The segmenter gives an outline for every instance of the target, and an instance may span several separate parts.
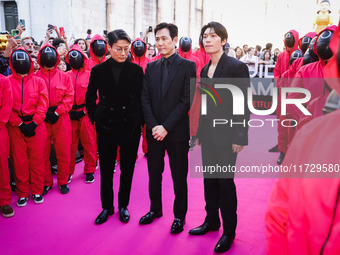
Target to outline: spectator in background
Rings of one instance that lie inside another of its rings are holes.
[[[23,39],[21,40],[23,48],[31,55],[34,51],[34,46],[33,39],[30,37],[23,37],[25,38],[21,38]]]
[[[261,54],[260,54],[259,58],[264,59],[264,53],[265,51],[269,51],[271,55],[272,48],[272,44],[271,43],[267,43],[265,48]]]
[[[86,54],[87,56],[88,57],[89,57],[89,53],[88,48],[89,48],[88,43],[85,39],[79,38],[75,40],[74,44],[76,44],[81,48],[82,52]]]
[[[258,57],[254,55],[255,53],[255,49],[252,47],[251,46],[248,50],[247,54],[239,60],[247,64],[249,71],[250,75],[251,75],[256,71],[256,67],[258,62]]]
[[[20,40],[16,40],[16,37],[14,37],[8,39],[8,44],[2,56],[0,56],[0,73],[6,76],[7,76],[11,73],[9,67],[9,58],[13,50],[20,44]]]
[[[150,59],[156,56],[156,51],[154,46],[149,43],[146,45],[148,45],[148,49],[146,55],[149,59]]]
[[[273,65],[274,63],[274,62],[271,56],[271,52],[269,50],[265,50],[263,53],[263,58],[259,57],[259,62],[258,62],[259,64],[268,65]],[[275,68],[268,68],[268,72],[273,73],[274,69]],[[265,66],[261,67],[263,68],[263,74],[265,71]]]
[[[262,47],[260,45],[256,45],[255,47],[255,51],[254,55],[258,57],[260,55]]]
[[[231,48],[229,43],[226,43],[225,48],[225,53],[229,56],[235,58],[236,58],[236,54],[234,50],[234,49]]]
[[[274,64],[276,64],[278,56],[281,52],[279,52],[281,51],[277,48],[274,49],[273,58]]]
[[[58,53],[60,57],[60,60],[64,63],[61,63],[61,69],[63,65],[66,65],[66,71],[72,70],[71,69],[69,64],[65,62],[65,58],[68,51],[64,40],[60,38],[57,38],[53,40],[53,44],[52,45],[56,48]],[[59,69],[59,65],[58,64],[58,69],[62,71],[64,70]]]
[[[246,44],[242,46],[244,54],[245,52],[245,55],[248,51],[248,47],[249,48],[247,44]]]
[[[235,55],[236,59],[240,60],[244,55],[244,52],[242,48],[238,46],[235,48]]]
[[[34,65],[34,72],[38,72],[36,71],[40,70],[40,66],[37,61],[37,55],[32,54],[31,57],[32,60]]]
[[[271,57],[271,52],[269,50],[265,50],[263,53],[263,58],[259,57],[259,64],[272,65],[274,62],[272,58]]]
[[[67,70],[67,64],[65,60],[66,59],[60,59],[60,63],[59,63],[57,68],[59,68],[57,69],[63,72],[66,72]]]

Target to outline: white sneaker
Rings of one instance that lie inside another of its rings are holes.
[[[36,194],[38,195],[33,195],[33,199],[36,204],[40,204],[44,202],[44,198],[40,195]]]
[[[17,203],[18,208],[19,207],[23,207],[27,205],[28,198],[19,198],[18,202]]]

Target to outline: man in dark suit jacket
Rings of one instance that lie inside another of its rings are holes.
[[[120,166],[121,172],[119,194],[118,192],[119,220],[125,223],[129,221],[129,213],[127,207],[129,203],[132,179],[139,143],[143,118],[141,107],[141,94],[143,78],[143,69],[139,66],[130,62],[126,61],[128,54],[131,41],[129,37],[124,30],[119,29],[109,33],[108,35],[110,58],[105,62],[99,64],[92,69],[89,83],[86,95],[86,107],[91,122],[96,124],[97,138],[101,177],[101,200],[103,210],[95,220],[95,224],[101,224],[105,222],[108,216],[114,214],[113,199],[113,174],[117,152],[117,146],[120,146]],[[97,96],[97,91],[99,94],[99,101],[98,105],[96,104]]]
[[[196,78],[196,66],[194,62],[181,58],[175,51],[175,46],[178,40],[178,29],[174,24],[162,23],[156,26],[155,30],[156,42],[156,46],[162,57],[162,58],[147,65],[144,78],[142,96],[142,102],[147,131],[148,154],[149,192],[151,203],[150,211],[140,219],[140,224],[143,225],[152,223],[154,219],[162,216],[162,205],[161,190],[162,174],[164,170],[164,162],[165,150],[167,150],[170,164],[171,172],[174,184],[175,197],[174,208],[175,219],[171,228],[171,232],[175,234],[183,231],[184,221],[187,210],[187,184],[188,162],[189,136],[189,122],[188,113],[190,105],[190,78]]]
[[[197,136],[201,145],[203,167],[214,166],[235,166],[237,154],[248,144],[248,122],[250,114],[247,105],[247,89],[250,85],[249,74],[247,66],[243,63],[234,58],[230,57],[225,54],[223,49],[226,43],[228,35],[224,26],[217,22],[211,22],[202,28],[201,34],[206,52],[211,55],[211,61],[201,70],[201,85],[203,89],[205,84],[212,87],[216,84],[228,84],[233,85],[235,89],[242,93],[245,99],[243,103],[244,115],[233,115],[233,103],[235,99],[239,102],[240,98],[233,98],[232,92],[226,89],[216,88],[216,91],[220,97],[221,101],[216,107],[214,102],[207,97],[206,115],[201,115],[200,118]],[[235,233],[237,221],[237,216],[236,212],[237,206],[236,188],[233,180],[234,172],[216,172],[212,174],[209,172],[204,172],[204,185],[206,218],[203,224],[189,232],[192,235],[203,235],[210,231],[217,231],[220,227],[219,209],[220,209],[223,222],[223,234],[215,248],[215,252],[219,253],[229,250],[235,237]],[[221,125],[213,125],[215,119],[226,119],[229,123]]]

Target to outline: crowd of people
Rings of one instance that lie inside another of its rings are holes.
[[[193,88],[189,78],[202,78],[211,81],[215,78],[244,78],[237,86],[245,93],[250,85],[249,76],[255,73],[258,64],[275,65],[274,74],[277,88],[291,87],[306,88],[311,92],[311,99],[303,105],[313,114],[307,118],[293,105],[287,106],[287,115],[281,115],[281,109],[277,108],[277,118],[283,120],[289,117],[301,124],[296,128],[278,127],[278,145],[270,150],[281,152],[277,164],[315,160],[306,156],[316,146],[310,145],[302,155],[298,150],[313,137],[303,126],[309,121],[308,129],[323,132],[319,123],[311,119],[321,118],[326,100],[333,88],[339,92],[339,83],[332,81],[323,82],[328,78],[339,78],[339,27],[330,25],[317,34],[312,32],[300,37],[297,31],[291,30],[284,35],[285,48],[281,53],[279,49],[272,50],[272,44],[268,42],[263,50],[258,44],[255,48],[246,45],[232,49],[227,42],[228,35],[224,26],[217,22],[211,22],[202,28],[199,42],[200,48],[193,52],[191,37],[178,38],[178,27],[169,23],[160,23],[155,28],[156,44],[152,45],[139,38],[132,40],[123,29],[117,29],[102,36],[97,35],[77,39],[60,36],[57,26],[47,29],[45,39],[39,44],[31,37],[9,37],[7,46],[0,58],[0,203],[2,215],[11,218],[15,212],[10,205],[12,196],[8,159],[12,162],[18,198],[17,207],[26,206],[30,195],[35,203],[41,204],[53,185],[50,160],[52,143],[56,154],[58,186],[62,194],[67,194],[75,168],[75,159],[79,141],[84,149],[84,171],[86,183],[92,183],[99,159],[101,178],[101,193],[102,211],[95,220],[95,224],[102,224],[114,213],[112,180],[116,157],[121,163],[121,178],[118,198],[120,222],[128,223],[130,216],[128,209],[132,179],[141,133],[143,138],[143,151],[147,157],[149,180],[150,211],[139,220],[141,225],[149,224],[162,216],[161,185],[165,151],[168,153],[175,191],[174,220],[170,233],[177,234],[183,231],[187,209],[187,182],[189,137],[197,137],[202,149],[202,164],[236,165],[236,156],[248,143],[248,128],[236,127],[222,129],[223,139],[210,128],[210,118],[227,115],[236,122],[243,118],[249,121],[249,111],[237,117],[232,114],[231,94],[222,98],[226,104],[222,110],[215,110],[213,102],[208,102],[208,108],[215,113],[205,117],[199,116],[200,102],[199,89]],[[309,248],[339,250],[338,244],[329,241],[336,238],[329,234],[325,243],[304,241],[311,236],[306,223],[303,235],[299,224],[286,224],[295,212],[288,209],[292,200],[295,205],[304,198],[294,196],[303,192],[290,187],[290,181],[281,179],[277,182],[272,193],[266,218],[267,254],[286,254],[281,251],[299,250],[290,254],[306,254]],[[219,210],[221,210],[223,233],[215,248],[215,253],[229,250],[234,240],[237,220],[237,206],[236,189],[232,175],[225,178],[204,178],[204,186],[207,216],[202,225],[190,231],[191,235],[202,235],[220,228]],[[338,158],[319,155],[318,160],[338,163]],[[326,117],[336,126],[337,112]],[[332,192],[338,192],[338,179],[332,181]],[[290,93],[287,98],[296,99],[302,96],[297,93]],[[297,230],[300,242],[296,248],[294,234]],[[17,29],[22,33],[25,27],[18,25]],[[307,185],[310,190],[315,184],[311,182]],[[189,128],[189,108],[192,121]],[[336,230],[335,224],[333,219],[331,229]],[[309,219],[311,224],[319,219]],[[58,37],[51,37],[54,30]],[[340,138],[334,135],[334,142]],[[194,138],[189,145],[194,146]]]

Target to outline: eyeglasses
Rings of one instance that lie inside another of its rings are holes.
[[[120,54],[124,51],[125,54],[128,54],[129,50],[129,48],[122,49],[124,48],[118,48],[114,47],[114,50],[118,53]]]

